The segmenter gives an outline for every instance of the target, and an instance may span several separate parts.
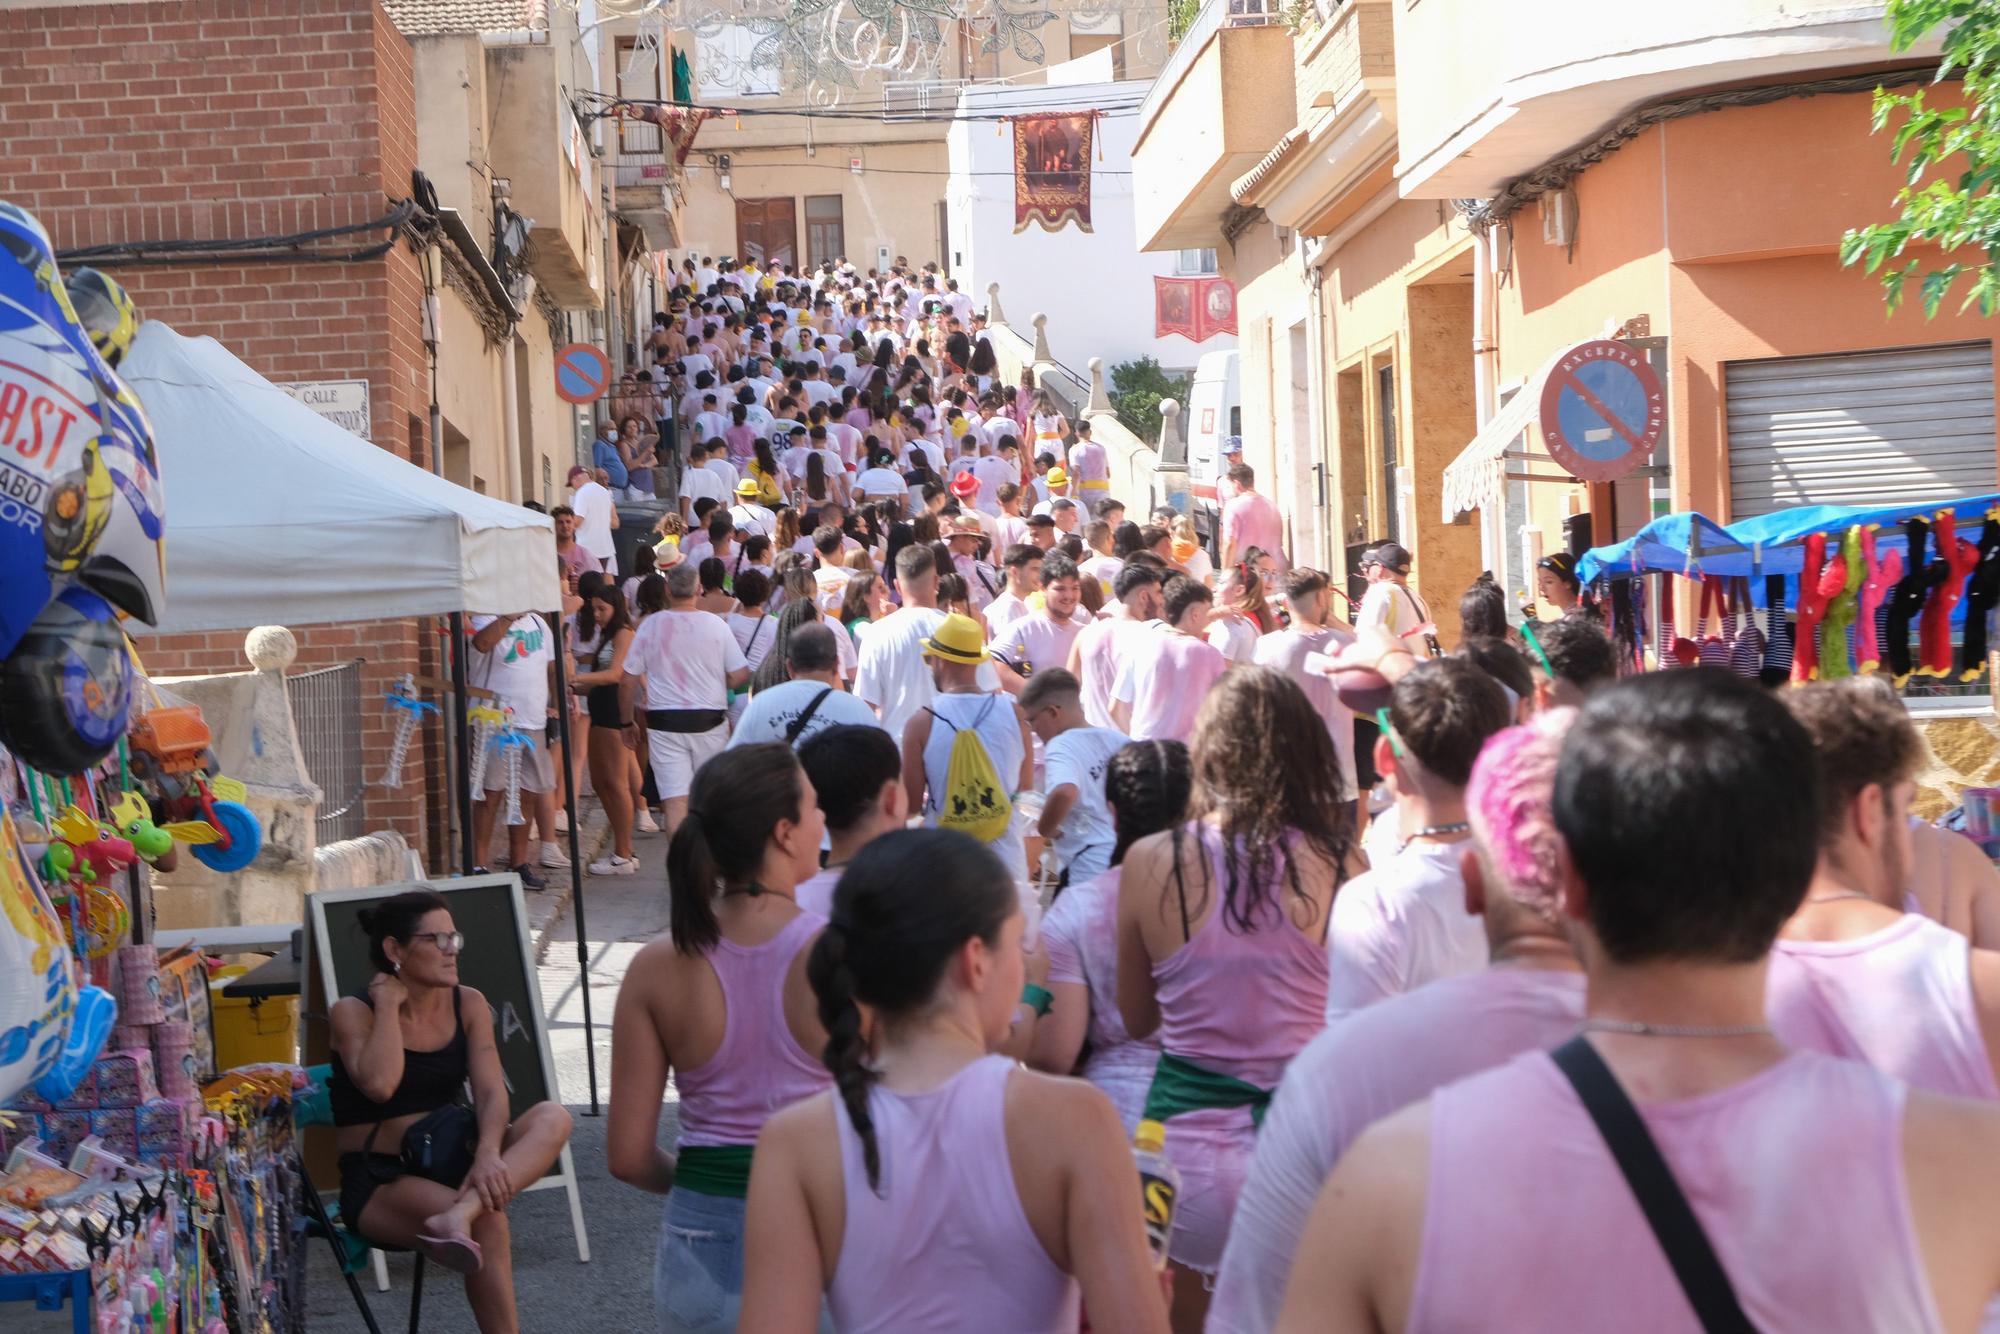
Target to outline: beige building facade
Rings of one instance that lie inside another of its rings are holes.
[[[1748,478],[1776,447],[1758,444],[1747,390],[1731,407],[1730,383],[1754,375],[1806,382],[1813,358],[1912,348],[1919,364],[1948,364],[1967,338],[1989,338],[1973,321],[1883,316],[1878,287],[1836,260],[1841,231],[1880,218],[1897,184],[1886,141],[1867,132],[1868,91],[1936,51],[1891,52],[1881,6],[1813,0],[1706,0],[1663,8],[1551,0],[1500,6],[1473,0],[1325,0],[1292,30],[1212,2],[1171,56],[1149,97],[1134,166],[1142,249],[1213,245],[1238,289],[1245,458],[1274,483],[1299,556],[1342,571],[1366,543],[1393,537],[1416,553],[1416,582],[1449,633],[1459,592],[1486,569],[1513,595],[1532,586],[1534,559],[1560,547],[1615,541],[1669,507],[1742,517],[1763,501]],[[1582,484],[1549,459],[1533,418],[1555,357],[1596,338],[1620,338],[1654,364],[1668,390],[1666,443],[1643,470],[1616,485]],[[1913,477],[1950,469],[1911,457],[1887,426],[1869,446]],[[1991,460],[1959,480],[1993,489]]]
[[[803,266],[844,259],[862,269],[886,267],[901,257],[916,266],[935,261],[948,271],[960,263],[949,252],[947,131],[962,88],[992,81],[1021,85],[1148,78],[1166,54],[1164,0],[1139,0],[1126,6],[1054,3],[1055,19],[1036,30],[1043,58],[1031,61],[1011,47],[988,52],[980,19],[950,20],[936,73],[925,78],[870,70],[828,103],[807,89],[786,86],[787,75],[747,67],[744,42],[725,28],[676,33],[675,42],[691,55],[693,101],[724,110],[703,125],[686,162],[685,244],[710,257],[730,255]],[[810,104],[825,114],[781,114]]]

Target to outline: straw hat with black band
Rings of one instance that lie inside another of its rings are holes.
[[[992,655],[985,646],[984,633],[978,622],[971,617],[958,613],[952,613],[944,618],[930,637],[921,641],[925,654],[949,662],[973,666],[989,661]]]

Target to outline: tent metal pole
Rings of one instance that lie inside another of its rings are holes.
[[[575,783],[565,780],[562,785],[568,830],[568,846],[579,972],[579,986],[583,1003],[591,1117],[600,1114],[595,1052],[583,883],[583,867],[579,844]],[[567,619],[559,615],[554,618],[556,649],[554,660],[557,729],[565,766],[574,774],[570,721],[571,709],[567,679],[568,651],[566,640]]]
[[[470,781],[471,760],[468,712],[467,647],[463,612],[455,611],[449,614],[451,646],[451,673],[455,702],[454,708],[455,730],[454,738],[456,803],[460,828],[460,875],[471,875],[476,864],[473,805]]]

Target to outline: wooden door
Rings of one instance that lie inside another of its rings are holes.
[[[737,199],[737,256],[763,268],[774,262],[794,267],[798,262],[795,202],[790,196],[758,199]]]

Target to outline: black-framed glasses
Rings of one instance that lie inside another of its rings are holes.
[[[448,955],[455,955],[461,952],[464,945],[464,935],[460,932],[428,932],[415,934],[411,940],[424,940],[430,942],[441,953]]]

